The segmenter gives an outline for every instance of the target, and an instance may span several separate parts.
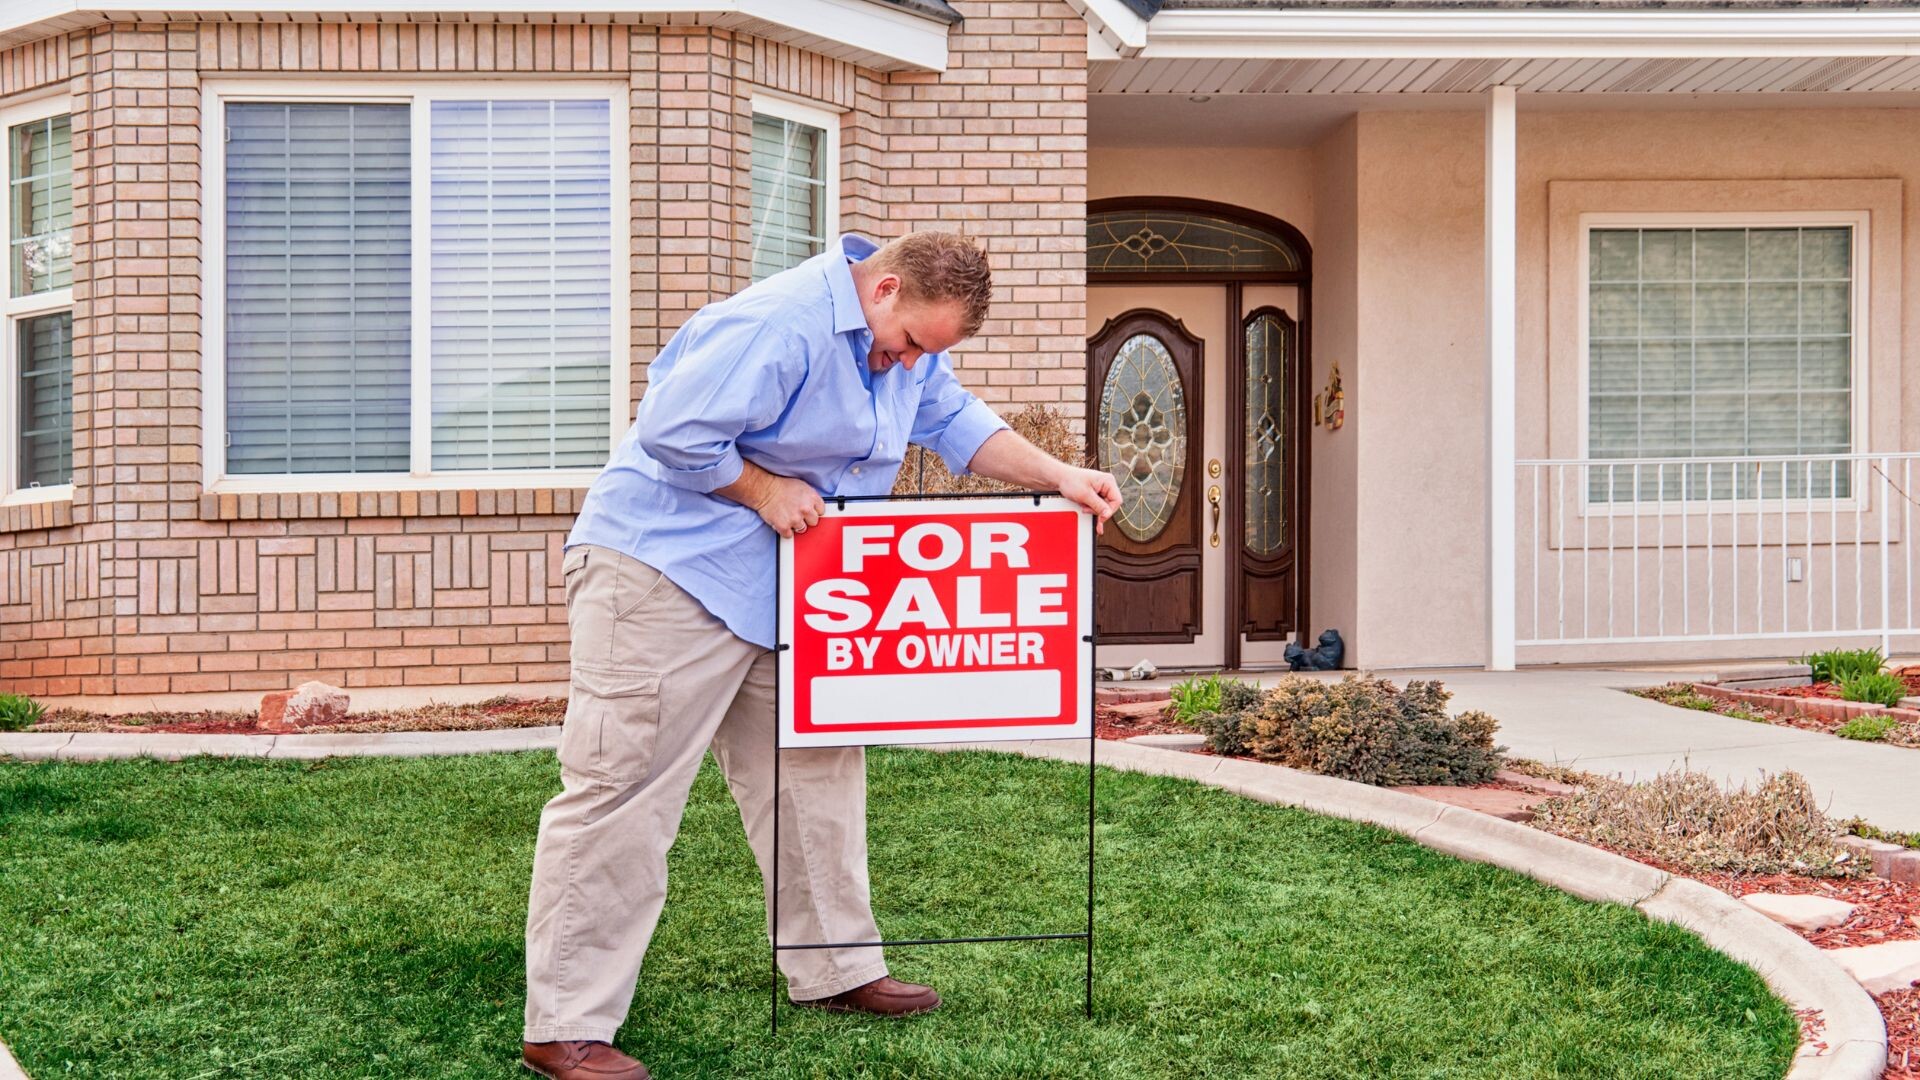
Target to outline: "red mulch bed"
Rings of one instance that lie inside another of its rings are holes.
[[[1816,682],[1801,686],[1778,687],[1768,688],[1756,692],[1785,697],[1841,699],[1841,690],[1837,683],[1825,682]],[[1905,666],[1891,672],[1905,683],[1910,694],[1920,694],[1920,666]]]
[[[1194,729],[1158,715],[1140,716],[1129,710],[1120,710],[1105,706],[1095,708],[1095,732],[1100,739],[1123,740],[1139,735],[1154,734],[1195,734]]]
[[[1876,999],[1885,1018],[1889,1042],[1889,1069],[1883,1076],[1888,1080],[1920,1080],[1920,989],[1907,989],[1879,995]]]
[[[301,730],[308,733],[450,730],[483,730],[558,724],[565,714],[565,698],[497,698],[467,705],[431,705],[413,709],[351,713],[338,722],[312,724]],[[30,731],[73,731],[129,733],[269,735],[257,727],[256,713],[211,711],[137,714],[118,716],[64,709],[51,711]]]
[[[1858,905],[1850,919],[1840,926],[1801,934],[1820,948],[1838,948],[1876,944],[1888,941],[1920,939],[1920,885],[1894,882],[1879,878],[1849,879],[1819,879],[1793,875],[1765,875],[1696,874],[1692,877],[1737,897],[1759,892],[1817,895]]]
[[[1841,699],[1841,689],[1836,683],[1818,682],[1799,686],[1769,687],[1755,692],[1781,697]]]

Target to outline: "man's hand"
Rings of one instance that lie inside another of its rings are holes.
[[[751,462],[746,462],[741,477],[733,484],[717,489],[715,493],[753,509],[783,538],[788,538],[818,523],[824,511],[824,502],[812,486],[805,481],[769,473]]]
[[[1105,472],[1068,465],[1052,457],[1012,430],[1004,429],[990,436],[975,454],[968,466],[970,472],[1037,490],[1054,489],[1096,517],[1096,532],[1104,532],[1104,521],[1120,508],[1122,501],[1115,479]]]
[[[1113,476],[1108,472],[1062,465],[1062,473],[1054,484],[1060,493],[1096,516],[1096,533],[1103,533],[1105,521],[1121,507],[1123,500]]]

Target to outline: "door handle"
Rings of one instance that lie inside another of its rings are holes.
[[[1207,496],[1212,512],[1212,534],[1210,538],[1210,546],[1219,547],[1221,542],[1220,531],[1220,523],[1222,511],[1222,491],[1219,485],[1210,485],[1207,492]]]

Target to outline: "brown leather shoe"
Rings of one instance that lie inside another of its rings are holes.
[[[942,1003],[939,996],[931,987],[902,982],[887,975],[870,983],[829,997],[794,1002],[798,1005],[836,1011],[866,1013],[886,1017],[901,1017],[932,1011]]]
[[[523,1067],[551,1080],[650,1080],[650,1074],[644,1065],[604,1042],[590,1041],[568,1041],[533,1043],[523,1041]]]

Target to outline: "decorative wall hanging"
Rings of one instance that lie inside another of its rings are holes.
[[[1344,394],[1341,376],[1337,361],[1331,364],[1326,388],[1314,397],[1314,426],[1327,426],[1330,431],[1339,429],[1344,424]]]

